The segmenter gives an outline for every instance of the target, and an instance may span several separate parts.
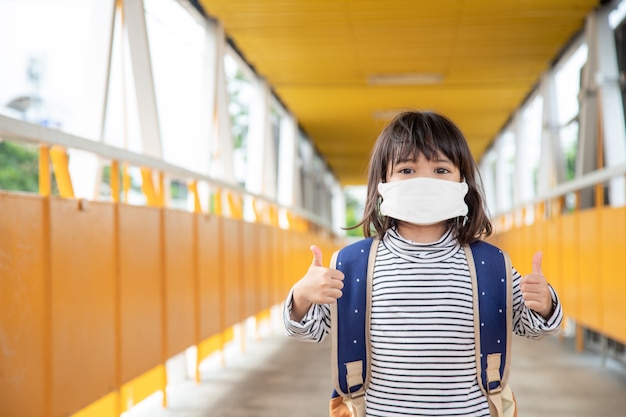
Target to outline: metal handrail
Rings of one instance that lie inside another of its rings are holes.
[[[312,212],[297,207],[287,206],[265,196],[248,191],[239,185],[231,183],[177,166],[156,158],[123,149],[87,139],[58,130],[12,118],[4,115],[0,115],[0,139],[36,144],[58,145],[64,148],[70,148],[90,152],[106,159],[127,162],[138,167],[146,167],[171,174],[176,177],[193,179],[206,182],[216,187],[236,192],[241,195],[264,201],[270,204],[292,212],[306,219],[317,226],[332,231],[332,226],[326,220]]]
[[[603,168],[587,173],[583,176],[563,183],[556,186],[547,193],[539,195],[534,199],[518,204],[503,212],[498,212],[493,216],[496,217],[512,213],[529,206],[535,205],[547,201],[562,197],[568,194],[593,186],[600,184],[620,176],[626,176],[626,163],[614,166]]]

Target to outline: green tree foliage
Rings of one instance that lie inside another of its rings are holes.
[[[352,228],[359,223],[361,219],[363,212],[362,202],[349,193],[345,193],[346,203],[346,227],[348,228],[345,235],[352,237],[363,237],[363,232],[362,227]]]
[[[231,127],[234,143],[234,149],[240,149],[246,146],[249,124],[249,99],[249,94],[246,90],[250,89],[249,81],[245,77],[242,71],[239,68],[232,78],[229,78],[227,86],[229,95],[229,109],[231,121]]]
[[[576,165],[577,147],[577,143],[565,150],[566,170],[566,180],[573,180],[575,177]]]
[[[0,142],[0,189],[12,191],[38,192],[38,151],[33,148],[8,142]]]

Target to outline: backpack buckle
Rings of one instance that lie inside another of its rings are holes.
[[[487,391],[489,395],[498,394],[502,392],[503,390],[502,384],[498,383],[497,387],[493,388],[493,389],[489,387],[489,382],[488,384]]]
[[[357,361],[349,362],[345,364],[347,372],[346,374],[347,394],[350,399],[357,398],[364,395],[363,383],[364,383],[362,374],[363,368],[363,363],[362,359]],[[361,386],[357,391],[351,392],[351,388],[356,387]]]
[[[348,390],[347,397],[351,399],[356,399],[361,397],[365,395],[365,391],[362,386],[360,389],[354,392],[350,392],[348,388]]]
[[[486,384],[487,391],[489,395],[496,394],[500,393],[503,389],[501,381],[500,373],[501,357],[501,353],[487,354]],[[494,383],[498,385],[492,389],[490,386]]]

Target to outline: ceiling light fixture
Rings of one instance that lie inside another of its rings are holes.
[[[438,73],[399,73],[395,74],[373,74],[368,77],[368,84],[373,85],[399,86],[406,85],[421,85],[438,84],[443,81],[443,75]]]

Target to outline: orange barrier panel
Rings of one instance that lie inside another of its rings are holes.
[[[115,320],[116,284],[116,252],[114,246],[114,207],[110,204],[91,202],[85,210],[80,210],[76,200],[50,198],[50,248],[52,340],[51,346],[52,354],[52,416],[67,415],[106,395],[116,384],[116,324]]]
[[[528,245],[526,233],[520,229],[513,229],[509,232],[511,235],[511,239],[518,244],[510,250],[510,254],[513,266],[517,269],[520,274],[525,274],[530,272],[530,266],[531,261],[528,257],[526,247]]]
[[[599,266],[601,246],[601,239],[599,225],[600,215],[603,210],[586,210],[575,213],[578,224],[578,240],[579,245],[578,268],[579,273],[578,280],[579,287],[578,292],[579,297],[578,304],[578,312],[577,321],[591,328],[598,330],[602,329],[601,306],[600,293],[602,280]]]
[[[601,288],[600,296],[602,303],[600,307],[603,320],[603,330],[610,336],[622,342],[626,341],[626,303],[624,298],[626,294],[626,207],[612,208],[602,208],[600,226],[601,240],[602,244],[598,266],[598,273],[601,278],[599,282]]]
[[[559,295],[563,304],[564,314],[576,318],[580,317],[579,314],[579,251],[578,238],[579,240],[578,225],[575,215],[566,215],[557,219],[560,224],[561,235],[560,238],[560,244],[563,249],[563,257],[561,260],[561,274],[563,285],[559,290]]]
[[[248,277],[246,281],[253,280],[252,288],[257,288],[253,298],[256,305],[256,310],[250,311],[251,315],[255,315],[267,308],[270,304],[264,304],[264,294],[267,288],[265,282],[268,272],[267,267],[269,263],[268,258],[272,256],[271,249],[271,236],[263,235],[268,233],[268,227],[267,225],[259,223],[254,224],[256,232],[256,239],[255,262],[257,269],[256,273],[252,277]],[[250,291],[247,287],[245,291]]]
[[[276,304],[287,296],[287,293],[283,291],[283,285],[289,272],[294,270],[291,265],[291,258],[289,252],[289,245],[292,234],[290,234],[284,230],[275,230],[276,239],[272,257],[270,259],[271,264],[270,269],[271,273],[270,280],[272,288],[271,295],[271,305]]]
[[[255,284],[257,289],[257,293],[255,298],[258,308],[253,314],[255,314],[270,305],[267,295],[270,290],[268,282],[270,259],[273,255],[272,240],[272,235],[271,228],[264,224],[257,224],[258,231],[257,242],[257,267],[258,269],[255,278]]]
[[[510,253],[515,266],[524,274],[524,268],[531,268],[521,259],[534,250],[544,251],[543,272],[559,294],[566,315],[574,319],[578,324],[610,337],[622,343],[626,343],[626,324],[623,320],[626,315],[626,305],[622,296],[626,293],[626,207],[615,208],[604,207],[581,211],[546,220],[540,219],[530,227],[512,229],[494,236],[492,241]]]
[[[258,302],[260,289],[259,280],[261,275],[261,271],[259,267],[259,259],[266,254],[261,253],[261,247],[259,243],[260,234],[259,225],[255,223],[243,223],[242,228],[241,255],[242,275],[241,298],[242,302],[241,317],[246,318],[252,316],[261,309]]]
[[[241,288],[243,279],[242,274],[242,232],[243,226],[241,221],[228,218],[223,218],[223,237],[219,240],[223,243],[224,252],[223,267],[224,265],[223,287],[223,299],[229,301],[224,305],[222,329],[230,327],[244,319],[242,312]]]
[[[225,248],[220,244],[222,223],[223,219],[217,216],[209,216],[197,214],[198,246],[198,271],[199,279],[198,288],[200,340],[204,340],[219,333],[223,330],[221,320],[222,307],[226,302],[222,297],[221,285],[225,278],[223,271],[223,255]]]
[[[266,224],[259,224],[259,248],[258,252],[260,256],[258,260],[259,270],[257,279],[258,281],[258,304],[260,310],[272,305],[271,294],[273,287],[270,278],[272,273],[272,269],[274,264],[273,259],[276,255],[274,228]]]
[[[295,270],[292,264],[292,258],[289,250],[292,237],[294,233],[290,233],[284,230],[279,230],[277,239],[275,255],[273,258],[273,275],[271,278],[273,283],[272,304],[276,304],[279,301],[287,296],[287,293],[283,291],[283,284],[286,280],[286,277]]]
[[[277,249],[277,244],[278,232],[276,228],[262,224],[260,236],[260,253],[262,253],[260,261],[260,295],[259,302],[262,309],[275,304],[272,299],[272,294],[274,289],[271,277],[278,272],[275,271],[276,260],[279,256]]]
[[[49,284],[47,276],[47,227],[46,223],[47,199],[39,197],[4,193],[0,192],[0,324],[2,330],[2,339],[0,343],[0,407],[4,416],[45,416],[49,407],[50,372],[49,359],[49,314],[48,310]]]
[[[295,274],[286,274],[282,284],[282,293],[287,294],[295,282],[303,276],[311,262],[311,258],[307,259],[306,256],[311,253],[308,247],[315,242],[310,240],[308,234],[304,233],[295,233],[290,239],[288,250],[288,256],[290,264],[290,270],[294,270]]]
[[[560,261],[563,256],[563,247],[559,243],[559,236],[561,235],[560,224],[562,223],[553,219],[549,221],[543,221],[535,226],[545,231],[542,237],[538,242],[545,245],[542,249],[544,253],[543,262],[544,273],[556,291],[560,293],[563,286],[563,280],[562,269],[560,266]]]
[[[193,222],[194,214],[175,210],[164,210],[165,264],[165,291],[166,335],[167,340],[166,349],[166,359],[171,357],[183,351],[187,348],[195,344],[195,299],[194,295],[195,287],[195,263],[194,251],[196,246],[194,241]]]
[[[232,326],[249,316],[267,317],[269,308],[284,299],[291,286],[306,270],[311,258],[308,247],[312,242],[326,248],[335,243],[318,234],[280,230],[265,224],[247,224],[240,220],[168,209],[0,192],[0,348],[0,414],[14,417],[86,415],[115,416],[166,385],[165,360],[192,345],[197,345],[200,360],[222,347],[226,339],[232,339]]]
[[[119,237],[120,333],[120,349],[121,383],[127,383],[162,362],[162,353],[163,290],[161,261],[162,257],[162,232],[160,227],[161,209],[121,205],[118,207],[119,219]],[[143,399],[135,397],[133,403]]]
[[[515,233],[515,238],[519,243],[514,252],[513,264],[518,270],[522,275],[526,274],[531,272],[531,261],[528,257],[528,247],[529,243],[528,240],[529,236],[526,232],[526,229],[517,228],[513,230],[514,235]]]

